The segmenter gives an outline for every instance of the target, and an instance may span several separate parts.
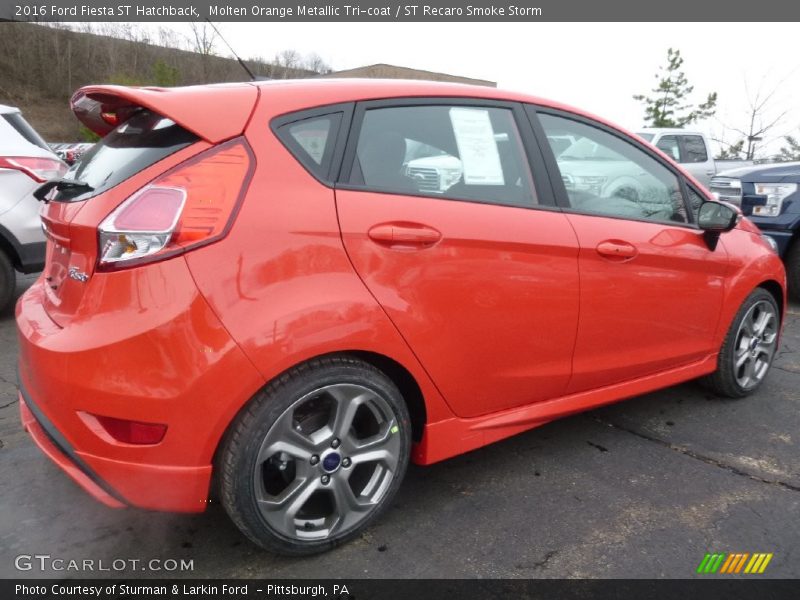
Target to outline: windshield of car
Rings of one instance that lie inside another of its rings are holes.
[[[106,136],[81,157],[65,174],[64,179],[80,181],[85,187],[66,187],[57,191],[54,201],[74,201],[83,200],[108,190],[162,159],[193,143],[199,139],[196,135],[184,129],[171,120],[149,110],[141,110]]]
[[[651,142],[655,136],[654,134],[648,133],[638,133],[638,135],[646,141]]]

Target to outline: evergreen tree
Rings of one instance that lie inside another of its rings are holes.
[[[652,96],[640,95],[633,95],[634,100],[643,102],[645,106],[645,119],[649,127],[683,127],[697,121],[713,116],[716,108],[717,92],[709,93],[706,101],[696,107],[686,101],[692,93],[695,87],[690,85],[681,68],[684,62],[679,50],[668,48],[667,67],[660,67],[655,77],[658,81],[658,85],[652,90]]]

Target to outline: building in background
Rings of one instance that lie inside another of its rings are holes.
[[[497,87],[497,82],[454,75],[379,63],[325,74],[323,77],[354,78],[374,78],[405,79],[426,80],[458,83],[491,87]]]

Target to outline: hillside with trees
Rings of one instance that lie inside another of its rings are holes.
[[[115,84],[171,86],[248,80],[248,76],[236,60],[216,55],[223,43],[208,23],[193,24],[189,35],[181,36],[171,29],[160,29],[155,33],[132,24],[114,23],[84,25],[82,30],[76,30],[74,25],[40,25],[24,23],[1,23],[0,28],[0,103],[20,107],[26,117],[45,139],[51,142],[83,141],[86,136],[69,109],[69,98],[77,88],[90,84],[111,83]],[[255,75],[273,78],[307,77],[329,72],[329,67],[316,55],[305,57],[290,49],[269,60],[259,58],[244,61]]]

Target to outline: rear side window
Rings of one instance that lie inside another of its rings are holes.
[[[511,206],[531,206],[536,204],[533,182],[522,142],[511,109],[491,107],[434,105],[366,109],[360,131],[349,183],[372,189],[400,194],[425,195]]]
[[[51,150],[47,144],[39,135],[27,122],[20,113],[8,113],[1,115],[26,141],[43,149],[50,151]]]
[[[691,135],[682,136],[683,147],[682,158],[681,162],[688,163],[695,163],[706,162],[708,159],[706,148],[703,138],[701,136]]]
[[[296,159],[315,177],[324,181],[329,179],[330,172],[336,139],[343,113],[336,112],[320,116],[316,116],[298,120],[278,126],[275,130],[278,137]]]
[[[53,200],[60,201],[75,201],[82,200],[106,191],[155,163],[195,142],[199,139],[196,135],[184,129],[171,120],[149,110],[141,110],[98,142],[71,167],[64,177],[85,183],[92,188],[89,192],[84,188],[66,188],[58,191]]]

